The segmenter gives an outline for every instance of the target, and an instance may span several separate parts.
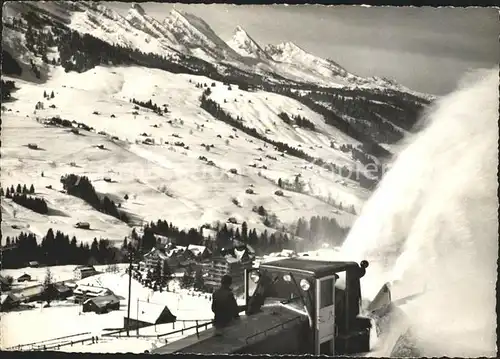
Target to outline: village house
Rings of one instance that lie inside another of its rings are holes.
[[[167,261],[169,258],[163,249],[153,248],[150,252],[146,253],[143,258],[144,266],[145,271],[149,270],[154,271],[154,270],[158,265],[158,263],[161,263],[162,268],[163,267],[165,262],[169,263]]]
[[[222,277],[225,275],[231,275],[233,282],[233,286],[241,286],[244,282],[244,270],[252,267],[254,256],[247,248],[241,249],[232,248],[234,249],[216,257],[213,257],[211,263],[203,265],[204,275],[204,284],[211,290],[217,289],[221,284]]]
[[[33,268],[37,268],[41,266],[40,265],[38,261],[30,261],[29,263],[28,261],[28,266]]]
[[[211,256],[211,252],[206,246],[196,245],[188,245],[187,250],[193,254],[195,259],[205,259]]]
[[[35,285],[18,290],[17,289],[15,293],[12,293],[17,297],[19,301],[24,303],[37,301],[43,299],[45,290],[43,285]]]
[[[120,310],[120,298],[113,294],[109,294],[111,295],[100,296],[92,298],[87,299],[83,304],[83,312],[94,312],[98,314],[102,314],[107,313],[113,310]]]
[[[114,294],[110,289],[101,287],[86,285],[78,285],[73,292],[74,296],[74,303],[84,303],[87,299],[92,298]]]
[[[130,318],[124,317],[124,328],[128,327],[127,326],[127,321],[129,324],[129,329],[135,329],[155,325],[162,324],[171,323],[176,321],[176,316],[174,316],[166,305],[154,303],[146,302],[139,302],[136,309],[130,311]]]
[[[77,266],[74,270],[74,278],[77,280],[83,279],[97,274],[98,273],[93,266],[89,265],[86,265],[82,266]]]
[[[63,283],[54,283],[54,287],[56,292],[56,298],[62,300],[62,299],[66,299],[73,295],[73,291],[72,288],[67,285]]]
[[[24,274],[17,278],[17,282],[21,283],[19,282],[31,281],[31,276],[28,274],[24,273]]]
[[[90,229],[90,224],[87,222],[79,222],[77,223],[76,223],[75,227],[81,229],[86,229],[86,230]]]

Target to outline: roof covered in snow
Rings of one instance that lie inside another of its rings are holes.
[[[121,299],[117,296],[113,294],[110,295],[100,296],[88,299],[83,303],[85,304],[89,302],[92,302],[98,306],[98,307],[102,307],[111,304],[119,303]]]
[[[107,295],[113,292],[110,289],[101,287],[86,285],[78,285],[76,289],[74,290],[74,294],[81,294],[88,293],[96,295]]]
[[[162,304],[148,302],[144,302],[140,301],[134,310],[130,310],[130,318],[136,320],[148,323],[155,324],[159,320],[162,313],[166,310],[171,313],[167,306]]]

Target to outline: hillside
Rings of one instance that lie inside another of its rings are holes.
[[[234,216],[253,227],[264,229],[260,216],[252,211],[253,206],[264,206],[287,225],[302,216],[333,215],[344,225],[349,225],[354,217],[312,196],[329,197],[359,210],[368,193],[352,182],[297,157],[282,155],[266,143],[251,137],[213,118],[199,107],[199,97],[203,90],[195,87],[197,83],[213,83],[209,79],[135,67],[99,67],[84,73],[70,73],[54,68],[49,81],[42,86],[17,80],[16,101],[7,105],[3,115],[2,182],[7,186],[23,183],[34,184],[37,196],[45,198],[49,205],[62,213],[48,219],[5,200],[2,206],[4,235],[12,234],[11,224],[30,223],[29,230],[41,236],[50,226],[81,239],[103,236],[120,242],[131,230],[118,220],[94,210],[80,199],[58,192],[62,187],[59,178],[68,173],[87,175],[98,192],[109,194],[128,212],[135,214],[143,221],[167,219],[182,227],[197,226]],[[295,146],[301,146],[316,156],[335,159],[354,166],[354,161],[343,153],[329,147],[328,142],[334,135],[338,143],[356,143],[352,140],[324,124],[318,115],[308,109],[303,109],[303,115],[316,123],[320,132],[294,128],[283,123],[277,114],[285,109],[304,107],[292,99],[264,92],[250,93],[229,89],[216,81],[212,97],[224,105],[224,99],[229,99],[228,110],[245,115],[245,123],[263,132],[270,130],[268,136]],[[305,183],[311,182],[310,195],[286,191],[283,197],[275,195],[278,179],[293,181],[300,172]],[[95,132],[81,131],[77,136],[70,129],[44,125],[41,121],[55,116],[85,124],[94,128]],[[161,116],[129,102],[133,98],[140,101],[151,99],[160,104],[168,104],[169,113]],[[72,228],[79,221],[91,222],[94,232]],[[53,99],[43,99],[43,91],[55,94]],[[40,100],[46,109],[33,111]],[[38,150],[28,149],[28,143],[37,143]],[[150,138],[155,144],[141,143],[146,138]],[[253,188],[255,194],[246,194],[248,188]],[[233,198],[238,200],[239,207],[232,202]],[[214,161],[214,166],[207,165],[207,161]],[[234,167],[238,174],[229,173]],[[207,150],[202,144],[213,146]],[[113,182],[103,181],[108,176]],[[129,200],[122,199],[127,193]],[[15,207],[16,219],[12,214]]]
[[[48,211],[37,213],[10,198],[2,198],[2,228],[5,236],[17,236],[21,231],[43,236],[50,227],[87,243],[98,237],[119,243],[135,227],[163,218],[182,229],[231,222],[238,229],[244,221],[250,230],[299,234],[296,224],[299,218],[331,217],[343,228],[349,227],[382,174],[380,165],[389,160],[393,146],[409,132],[428,100],[426,96],[407,91],[392,82],[375,78],[361,79],[331,61],[315,57],[293,44],[263,48],[239,27],[232,43],[221,40],[203,19],[173,10],[163,22],[152,18],[138,5],[133,5],[124,17],[98,3],[41,2],[37,3],[8,3],[3,14],[5,26],[2,39],[6,56],[3,80],[13,81],[15,87],[8,90],[9,102],[3,104],[2,189],[24,184],[35,187],[34,199],[45,201]],[[69,183],[62,184],[61,177],[69,174],[86,177],[95,191],[93,199],[67,193]],[[369,164],[377,164],[377,175],[371,179],[363,170]],[[89,222],[91,230],[75,228],[76,222]]]

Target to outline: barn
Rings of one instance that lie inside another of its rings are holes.
[[[120,299],[116,295],[112,294],[110,295],[100,296],[88,299],[83,303],[83,312],[94,312],[98,314],[102,314],[107,313],[113,310],[120,310]]]
[[[176,321],[176,316],[174,316],[166,305],[154,303],[144,302],[139,302],[136,310],[131,310],[130,314],[130,318],[124,317],[124,328],[128,327],[127,326],[127,319],[129,319],[129,329],[134,329],[160,324],[171,323]]]
[[[24,273],[24,274],[17,278],[17,282],[31,281],[31,276],[28,274]]]
[[[66,299],[70,297],[73,293],[73,290],[68,286],[62,283],[54,283],[54,286],[57,294],[56,294],[58,299]]]
[[[75,303],[83,303],[88,299],[102,296],[106,296],[114,294],[112,291],[107,288],[100,287],[87,285],[78,285],[76,289],[73,291]]]

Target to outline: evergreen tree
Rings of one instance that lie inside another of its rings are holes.
[[[45,99],[46,97],[47,99],[47,94],[45,90],[44,91],[43,95]]]
[[[4,196],[4,192],[3,187],[0,187],[0,196]]]
[[[31,184],[29,191],[30,194],[34,194],[35,193],[35,189],[33,184]]]
[[[15,192],[16,194],[16,192],[13,185],[11,185],[10,190],[11,195],[13,195]]]
[[[50,97],[52,100],[54,97],[54,93],[52,90]]]
[[[18,184],[16,188],[16,193],[22,193],[22,188],[20,184]]]
[[[194,281],[193,285],[195,290],[204,291],[205,287],[203,275],[203,274],[200,268],[195,273]]]
[[[124,252],[125,251],[128,249],[128,242],[127,237],[125,237],[122,244],[121,248]]]
[[[183,276],[181,280],[181,287],[186,288],[187,288],[192,285],[193,279],[192,270],[191,266],[189,266],[185,268],[185,271]]]
[[[160,260],[158,260],[153,270],[152,277],[152,279],[155,283],[155,285],[160,285],[161,281],[162,273],[162,261]]]
[[[241,236],[244,242],[248,240],[248,225],[246,221],[245,220],[242,224],[242,227]]]
[[[90,256],[94,258],[95,259],[97,259],[99,255],[99,245],[97,239],[94,237],[93,241],[91,245],[90,252]]]
[[[163,264],[161,279],[162,286],[167,286],[169,280],[171,279],[172,273],[167,261],[166,260]]]
[[[55,299],[56,292],[55,289],[53,277],[50,268],[48,267],[46,271],[46,273],[43,284],[43,294],[48,306],[50,306],[51,301]]]
[[[22,188],[22,192],[23,194],[27,194],[28,192],[28,190],[25,183]]]

